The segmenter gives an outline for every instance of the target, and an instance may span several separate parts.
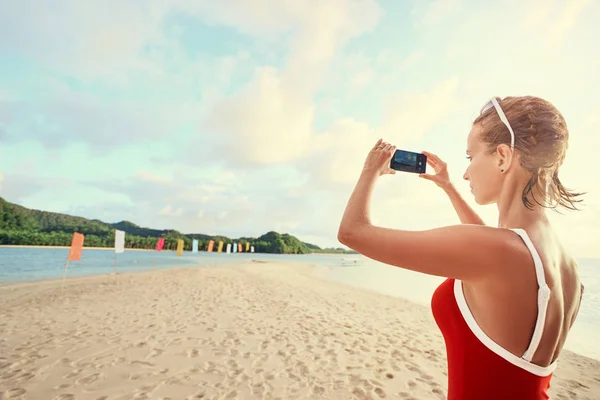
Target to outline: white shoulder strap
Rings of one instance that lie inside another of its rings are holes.
[[[545,323],[547,308],[550,295],[550,290],[546,282],[543,264],[541,259],[531,240],[527,234],[523,229],[511,229],[520,236],[528,248],[533,258],[537,280],[539,286],[538,293],[538,315],[530,344],[528,348],[521,358],[531,362],[533,356],[539,345],[542,336]]]

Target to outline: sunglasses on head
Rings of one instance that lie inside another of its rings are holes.
[[[481,114],[485,112],[493,106],[496,110],[498,114],[500,119],[505,125],[508,129],[511,135],[511,149],[515,150],[514,149],[514,145],[515,137],[513,130],[498,101],[499,97],[492,97],[486,104],[482,109]]]

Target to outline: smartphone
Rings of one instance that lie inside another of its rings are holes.
[[[412,152],[397,149],[394,154],[391,160],[390,164],[390,168],[399,171],[422,174],[426,172],[427,158],[425,154]]]

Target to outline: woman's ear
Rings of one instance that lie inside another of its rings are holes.
[[[507,170],[511,165],[513,153],[508,145],[504,144],[498,145],[496,150],[498,166],[503,172]]]

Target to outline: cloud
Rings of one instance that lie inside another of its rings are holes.
[[[298,100],[293,91],[287,90],[276,71],[271,68],[263,68],[258,70],[254,81],[244,90],[233,98],[227,99],[216,104],[214,112],[207,119],[205,128],[219,136],[217,151],[222,154],[226,154],[237,163],[266,164],[282,163],[300,158],[306,155],[312,134],[312,126],[314,115],[314,105]]]
[[[2,175],[3,180],[0,180],[0,196],[9,202],[18,203],[22,203],[26,199],[45,190],[50,189],[57,191],[63,191],[71,185],[71,181],[67,178],[58,178],[46,179],[26,174],[7,174]]]
[[[151,1],[135,4],[112,0],[102,3],[90,3],[73,0],[64,1],[59,4],[49,0],[43,0],[34,2],[14,2],[6,3],[0,16],[0,51],[6,54],[22,54],[56,70],[73,74],[85,78],[111,73],[124,67],[133,68],[143,67],[139,54],[147,42],[159,42],[162,38],[160,24],[167,10],[163,1]]]
[[[369,150],[379,138],[394,144],[399,148],[411,151],[421,151],[420,145],[423,135],[430,129],[443,121],[454,109],[457,103],[456,97],[457,79],[451,78],[422,91],[404,92],[391,96],[385,107],[381,125],[374,127],[365,122],[349,118],[337,119],[329,129],[315,137],[313,143],[313,155],[303,162],[298,162],[298,168],[309,171],[317,188],[345,188],[355,182]]]
[[[414,24],[418,27],[431,27],[435,24],[440,22],[444,18],[456,13],[462,4],[462,0],[436,0],[432,1],[417,1],[412,11]]]
[[[58,148],[69,144],[75,141],[86,141],[95,152],[107,148],[128,145],[130,141],[149,140],[160,137],[164,132],[160,123],[165,121],[152,120],[147,116],[155,114],[139,107],[134,108],[100,102],[92,98],[72,93],[62,93],[62,97],[41,103],[37,103],[26,101],[3,102],[2,107],[8,110],[4,120],[0,122],[10,127],[8,134],[8,142],[35,139],[50,148]]]
[[[566,2],[536,0],[529,5],[525,12],[525,17],[522,21],[523,25],[531,31],[537,30],[546,31],[545,40],[542,42],[545,47],[553,47],[561,44],[572,29],[577,26],[578,21],[584,16],[583,12],[591,6],[593,2],[592,0],[574,0]]]
[[[181,208],[174,209],[172,205],[170,204],[169,204],[164,207],[164,208],[160,210],[159,215],[169,217],[177,217],[181,216],[183,212],[182,208]],[[200,217],[204,214],[202,212],[197,215]]]
[[[292,2],[281,2],[284,19],[293,13],[298,28],[290,40],[290,50],[284,67],[280,70],[270,67],[258,67],[254,78],[243,90],[216,103],[212,112],[208,115],[202,128],[221,136],[217,144],[219,151],[230,156],[236,163],[267,165],[293,161],[304,157],[312,152],[315,137],[314,128],[315,109],[314,95],[320,85],[335,54],[350,38],[373,28],[379,17],[379,9],[376,3],[371,1],[341,1],[322,2],[290,9]],[[280,25],[266,22],[265,26],[280,30]],[[242,28],[254,32],[255,25],[248,26],[241,23]],[[264,18],[270,21],[270,11]]]

